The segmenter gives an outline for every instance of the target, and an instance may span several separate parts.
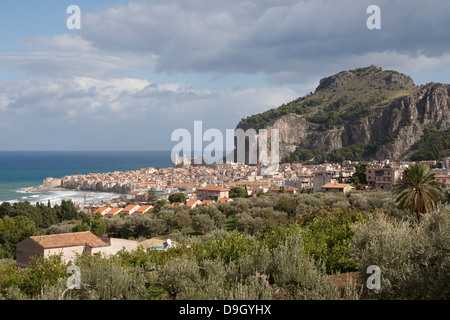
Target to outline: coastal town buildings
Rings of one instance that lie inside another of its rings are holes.
[[[403,167],[386,165],[382,167],[371,166],[366,169],[366,180],[370,188],[377,190],[392,191],[394,185],[397,184],[401,177],[403,171]]]
[[[447,157],[443,159],[442,162],[442,167],[445,169],[450,169],[450,157]]]
[[[126,206],[122,211],[122,213],[128,215],[132,215],[135,211],[139,209],[140,205],[133,204]]]
[[[436,170],[435,171],[435,178],[441,187],[441,188],[445,189],[450,188],[450,171],[447,169],[438,169]]]
[[[230,189],[229,188],[225,188],[218,186],[209,186],[211,187],[206,187],[197,189],[197,199],[201,201],[218,201],[222,198],[229,198],[229,193]]]
[[[167,168],[156,168],[150,167],[132,171],[121,172],[117,171],[105,173],[66,176],[62,178],[46,178],[39,190],[47,188],[54,188],[117,193],[117,198],[108,202],[86,204],[76,203],[77,208],[86,212],[93,212],[108,216],[120,214],[131,215],[149,213],[153,208],[144,206],[148,205],[150,189],[158,200],[167,199],[172,193],[184,192],[188,202],[181,204],[193,207],[198,206],[205,200],[211,200],[217,202],[224,198],[229,198],[229,190],[234,187],[240,187],[246,189],[248,196],[255,196],[259,193],[277,194],[281,186],[290,193],[308,192],[306,193],[334,192],[335,188],[322,188],[328,184],[348,184],[352,176],[356,171],[357,162],[345,161],[339,164],[333,163],[316,164],[286,163],[280,164],[277,172],[264,170],[262,165],[249,165],[231,162],[208,165],[192,165],[190,161],[180,161],[179,165]],[[380,190],[391,191],[394,185],[400,181],[404,169],[408,166],[410,162],[395,162],[387,160],[369,162],[366,171],[367,184],[360,184],[353,186],[360,190]],[[446,158],[441,162],[442,168],[436,166],[436,161],[426,161],[436,171],[436,179],[443,188],[448,188],[450,184],[448,169],[450,158]],[[113,207],[119,207],[123,210],[108,213]],[[343,188],[345,193],[349,188]],[[134,205],[129,206],[131,201]]]
[[[326,170],[322,171],[318,171],[314,173],[312,185],[313,187],[312,191],[313,193],[322,192],[322,186],[329,183],[337,183],[337,180],[338,176],[336,176],[334,171],[329,170]]]

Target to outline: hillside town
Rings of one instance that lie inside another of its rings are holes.
[[[125,172],[117,171],[106,173],[92,173],[85,175],[72,175],[61,178],[48,178],[43,181],[43,185],[38,187],[38,190],[53,189],[65,189],[91,191],[113,192],[118,193],[118,197],[110,202],[94,203],[79,202],[74,203],[80,211],[98,213],[110,217],[120,213],[125,214],[142,214],[152,210],[152,206],[148,205],[149,190],[152,190],[158,199],[167,199],[171,194],[182,192],[186,195],[187,202],[181,204],[193,207],[197,205],[207,205],[213,202],[231,201],[229,194],[229,190],[234,187],[240,187],[246,190],[249,196],[255,196],[259,193],[277,193],[281,190],[293,194],[300,192],[312,193],[323,192],[347,192],[354,189],[363,190],[380,190],[391,191],[393,187],[401,178],[403,170],[409,166],[411,162],[393,162],[387,159],[367,163],[365,173],[366,179],[365,183],[352,183],[351,178],[355,173],[358,162],[346,161],[340,164],[334,163],[315,164],[287,163],[280,164],[275,170],[261,165],[252,165],[230,162],[222,164],[210,164],[196,165],[188,161],[182,161],[169,168],[155,168],[151,167]],[[450,157],[439,161],[421,161],[431,166],[436,175],[435,179],[444,189],[450,187]]]

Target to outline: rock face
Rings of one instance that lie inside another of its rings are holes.
[[[245,130],[249,128],[262,129],[278,129],[280,136],[280,158],[288,156],[298,148],[312,150],[320,149],[329,152],[354,145],[373,146],[369,153],[365,155],[366,160],[381,160],[385,159],[400,160],[408,153],[413,145],[421,139],[425,126],[432,126],[435,130],[444,131],[450,129],[450,84],[430,83],[423,86],[416,86],[410,77],[394,71],[388,71],[376,66],[341,72],[333,76],[322,79],[314,94],[298,99],[278,108],[241,120],[237,127]]]

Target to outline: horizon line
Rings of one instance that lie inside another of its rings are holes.
[[[171,150],[120,150],[37,150],[33,149],[31,150],[0,150],[0,152],[171,152]]]

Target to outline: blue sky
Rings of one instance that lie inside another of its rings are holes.
[[[42,1],[2,0],[0,4],[0,150],[169,150],[176,144],[169,139],[176,128],[193,129],[194,120],[203,120],[203,129],[214,128],[222,130],[234,128],[241,118],[279,106],[315,90],[320,79],[338,72],[374,64],[410,75],[417,84],[436,82],[450,83],[450,2],[445,0],[419,1],[382,0],[376,1],[343,0],[338,2],[330,0],[249,0],[245,1],[179,0],[87,1],[46,0]],[[366,27],[367,7],[376,3],[381,9],[381,30],[370,30]],[[66,8],[77,4],[81,10],[81,30],[68,30]]]

